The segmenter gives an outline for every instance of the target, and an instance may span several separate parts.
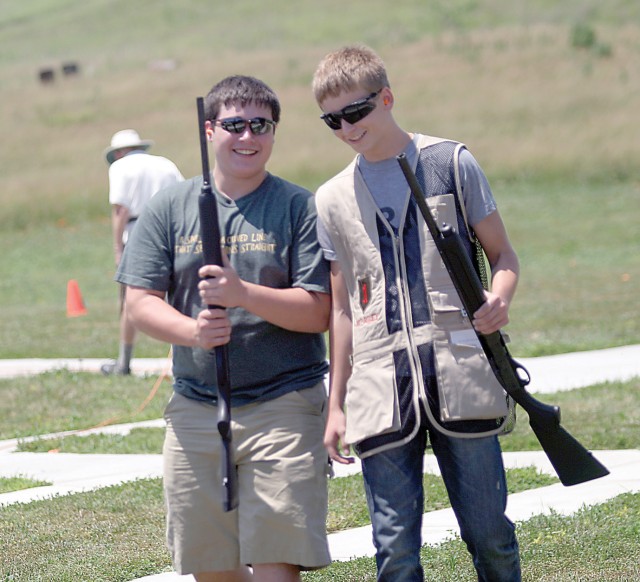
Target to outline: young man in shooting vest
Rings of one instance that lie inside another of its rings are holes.
[[[193,574],[197,582],[299,582],[301,570],[318,569],[330,563],[326,533],[328,458],[321,439],[325,425],[326,393],[324,379],[327,369],[323,332],[327,329],[330,310],[329,271],[317,241],[314,199],[309,191],[267,172],[280,114],[280,104],[274,92],[260,80],[245,76],[230,76],[215,85],[204,100],[204,129],[215,156],[211,185],[217,204],[225,266],[203,265],[199,204],[203,183],[202,175],[157,193],[146,206],[124,252],[116,279],[128,286],[127,299],[133,321],[142,332],[173,344],[174,393],[165,411],[167,430],[163,452],[168,544],[178,574]],[[218,392],[215,355],[210,350],[227,344],[231,392],[231,423],[238,487],[238,508],[224,512],[220,469],[222,446],[217,427]]]
[[[485,176],[472,155],[458,142],[403,131],[393,118],[394,99],[383,62],[370,48],[350,45],[327,55],[316,68],[312,89],[329,128],[358,154],[351,164],[317,190],[319,241],[331,263],[332,296],[330,397],[325,444],[334,462],[351,463],[350,446],[360,455],[376,550],[379,581],[423,581],[419,554],[424,495],[422,487],[423,455],[428,444],[436,456],[454,510],[480,581],[511,582],[520,580],[519,550],[513,525],[505,514],[507,491],[498,436],[508,424],[511,410],[505,394],[491,371],[474,332],[491,333],[508,323],[508,308],[516,290],[519,266]],[[405,152],[439,222],[456,226],[472,255],[475,237],[483,247],[491,267],[492,285],[483,307],[473,314],[466,314],[426,226],[416,208],[395,156]]]

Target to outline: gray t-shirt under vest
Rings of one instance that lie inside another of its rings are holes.
[[[275,288],[299,287],[309,291],[329,293],[328,264],[324,261],[316,236],[316,214],[313,196],[307,190],[269,174],[257,190],[235,201],[216,193],[221,235],[230,262],[243,280]],[[180,312],[195,318],[203,307],[198,292],[198,269],[203,265],[198,202],[203,178],[198,177],[161,191],[153,197],[145,208],[129,241],[116,275],[120,283],[167,293],[167,301]],[[232,335],[228,350],[233,406],[274,398],[291,391],[310,387],[323,380],[327,370],[324,340],[322,334],[292,332],[271,324],[241,308],[232,308],[227,311],[232,324]],[[173,346],[174,389],[187,397],[216,402],[215,355],[199,348]]]
[[[389,223],[395,228],[399,228],[399,220],[406,202],[406,195],[408,195],[408,186],[396,158],[391,158],[376,162],[369,162],[362,156],[358,156],[357,165],[370,192],[378,207]],[[484,173],[473,156],[467,149],[463,148],[459,155],[460,178],[462,186],[462,193],[468,220],[472,227],[496,210],[496,204],[489,184]],[[325,225],[318,218],[318,237],[326,259],[332,261],[337,258]],[[416,144],[417,133],[404,151],[410,164],[413,165],[417,153]]]

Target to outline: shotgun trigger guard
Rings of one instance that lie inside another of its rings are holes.
[[[526,368],[522,365],[516,361],[512,359],[512,364],[514,367],[517,376],[520,383],[523,388],[529,384],[531,380],[530,374]]]

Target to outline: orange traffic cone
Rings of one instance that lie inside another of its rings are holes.
[[[72,279],[68,281],[67,290],[67,317],[75,317],[87,314],[87,310],[84,304],[77,281]]]

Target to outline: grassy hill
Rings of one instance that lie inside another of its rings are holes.
[[[263,78],[278,92],[284,108],[271,170],[313,189],[347,163],[352,155],[322,124],[309,87],[314,68],[323,54],[347,42],[365,42],[378,50],[387,63],[397,102],[396,116],[405,128],[464,141],[485,168],[523,264],[522,285],[512,311],[514,348],[526,355],[640,342],[640,328],[636,316],[640,266],[638,180],[640,87],[640,3],[625,0],[597,1],[458,0],[453,2],[412,0],[393,4],[379,0],[343,2],[290,1],[217,3],[206,0],[29,0],[5,0],[0,9],[0,122],[5,136],[0,144],[0,233],[5,323],[0,334],[0,357],[73,354],[98,355],[115,346],[115,294],[109,237],[106,165],[101,155],[114,131],[130,126],[157,143],[152,151],[171,157],[187,176],[200,172],[195,100],[227,73],[247,73]],[[67,321],[64,314],[64,289],[68,278],[79,278],[91,311],[87,319]],[[56,75],[53,83],[39,83],[38,71],[50,67]],[[62,75],[64,63],[78,63],[78,75]],[[148,343],[140,354],[166,351]],[[63,346],[55,339],[62,333],[70,339]]]

